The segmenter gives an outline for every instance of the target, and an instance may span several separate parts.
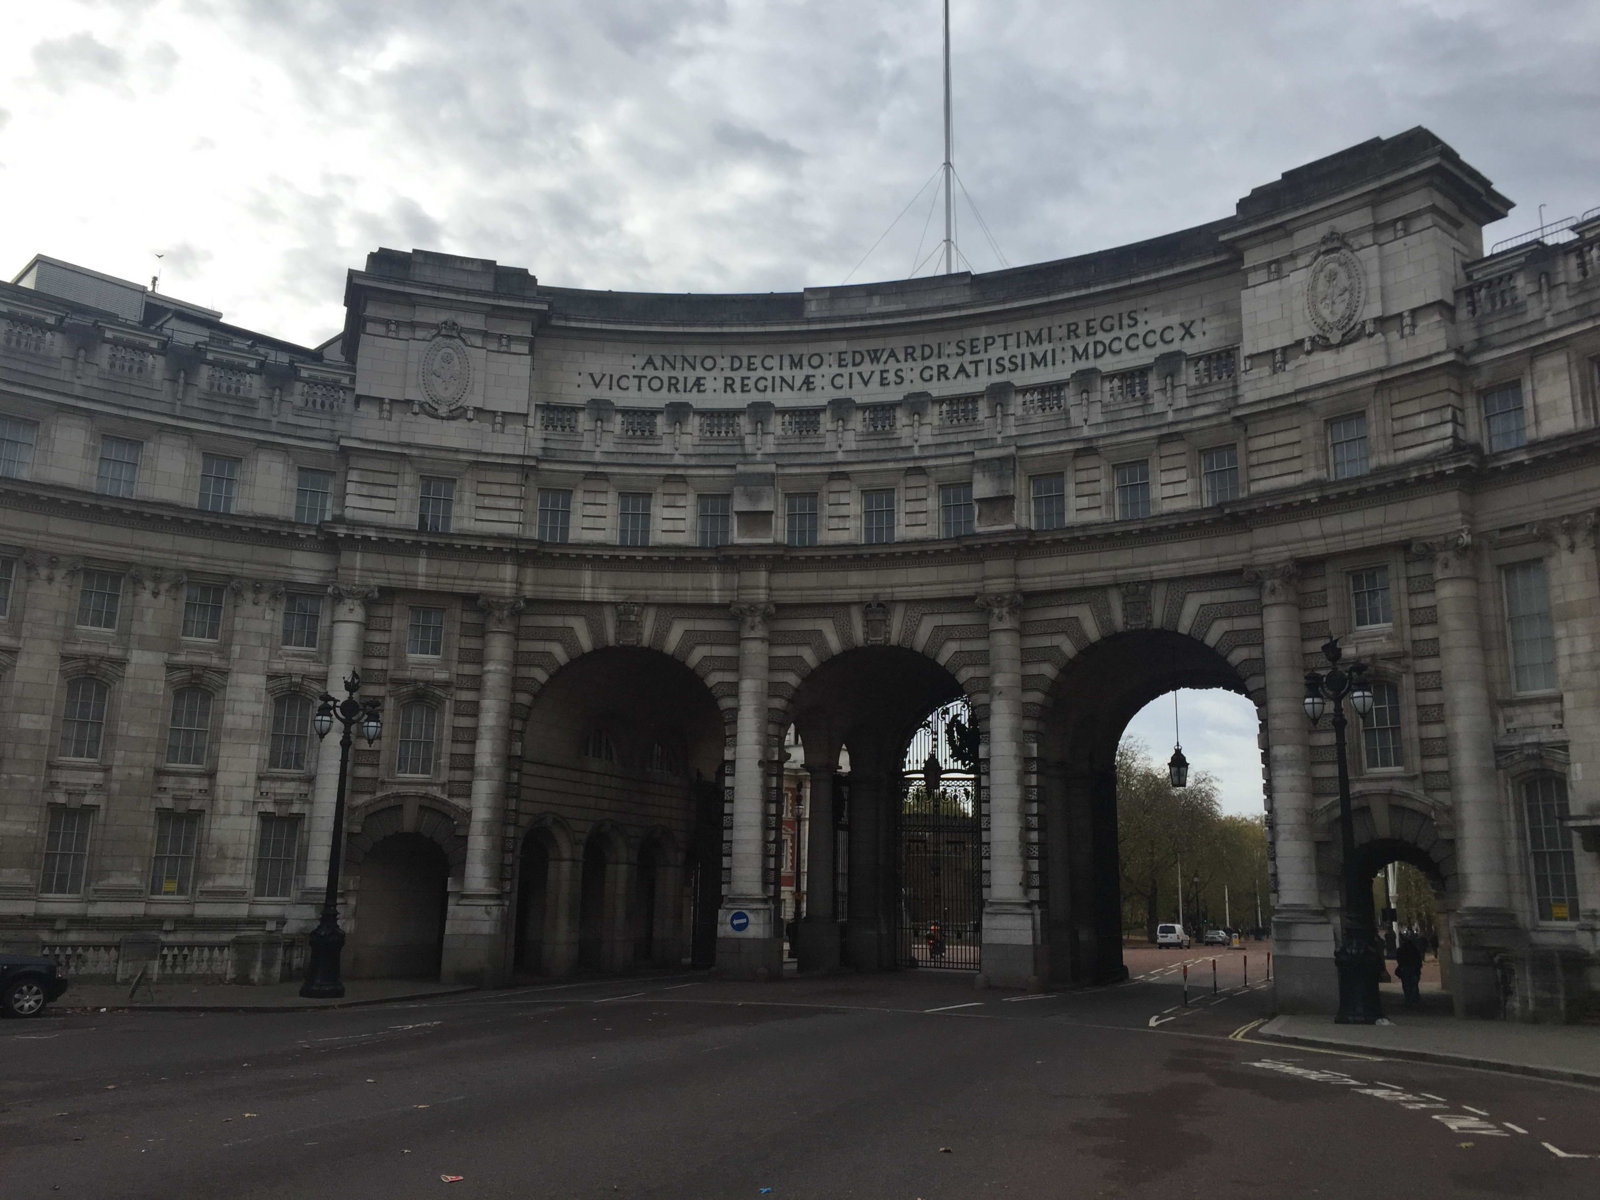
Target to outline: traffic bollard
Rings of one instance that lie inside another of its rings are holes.
[[[1242,955],[1243,961],[1243,973],[1242,986],[1248,986],[1248,954]]]
[[[1214,957],[1211,961],[1213,978],[1213,993],[1214,997],[1218,992],[1217,961]]]
[[[1189,1002],[1188,991],[1188,979],[1189,971],[1188,964],[1184,964],[1182,968],[1183,990],[1183,1006],[1187,1007]]]

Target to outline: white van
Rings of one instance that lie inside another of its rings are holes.
[[[1189,936],[1180,925],[1172,923],[1157,924],[1155,936],[1155,944],[1159,947],[1168,946],[1173,947],[1188,948],[1192,942]]]

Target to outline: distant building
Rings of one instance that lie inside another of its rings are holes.
[[[217,313],[43,256],[0,292],[0,940],[44,947],[78,972],[268,979],[296,969],[328,864],[338,752],[310,729],[318,696],[354,672],[385,708],[382,738],[355,750],[343,880],[347,973],[484,979],[695,960],[741,974],[778,971],[783,921],[803,909],[795,939],[803,968],[902,966],[934,890],[901,879],[906,744],[933,708],[965,694],[981,731],[981,973],[997,985],[1099,982],[1121,976],[1113,756],[1125,722],[1147,701],[1176,687],[1226,687],[1258,705],[1269,788],[1279,1000],[1285,1009],[1329,1006],[1340,875],[1332,736],[1305,720],[1302,680],[1330,633],[1373,667],[1375,706],[1351,731],[1356,837],[1364,871],[1401,859],[1426,871],[1440,896],[1448,982],[1463,1012],[1531,1015],[1576,1014],[1600,988],[1600,572],[1600,215],[1484,255],[1480,230],[1510,205],[1451,149],[1420,128],[1309,163],[1249,193],[1231,216],[1132,246],[1005,271],[764,295],[646,295],[545,287],[525,270],[424,251],[377,250],[348,280],[343,334],[314,349],[227,325]],[[782,765],[791,726],[803,760]]]

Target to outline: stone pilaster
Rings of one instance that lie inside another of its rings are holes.
[[[340,758],[339,731],[336,722],[334,730],[321,740],[317,761],[308,838],[305,885],[308,897],[320,899],[326,882],[339,777]],[[345,695],[344,682],[361,664],[367,616],[366,604],[377,593],[335,586],[328,590],[332,609],[328,642],[327,692],[342,700]]]
[[[834,805],[834,764],[805,764],[810,779],[807,815],[807,844],[805,854],[806,905],[804,918],[799,928],[797,954],[801,971],[827,971],[838,967],[840,959],[840,942],[836,911],[836,839]]]

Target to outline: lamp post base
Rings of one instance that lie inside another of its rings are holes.
[[[1383,970],[1382,958],[1375,939],[1366,932],[1346,931],[1344,938],[1333,954],[1338,978],[1339,1003],[1335,1024],[1373,1025],[1383,1017],[1379,991],[1379,980]]]
[[[325,914],[318,925],[308,936],[309,952],[306,977],[298,995],[304,998],[323,999],[338,999],[345,995],[340,966],[341,952],[346,939],[335,915]]]

